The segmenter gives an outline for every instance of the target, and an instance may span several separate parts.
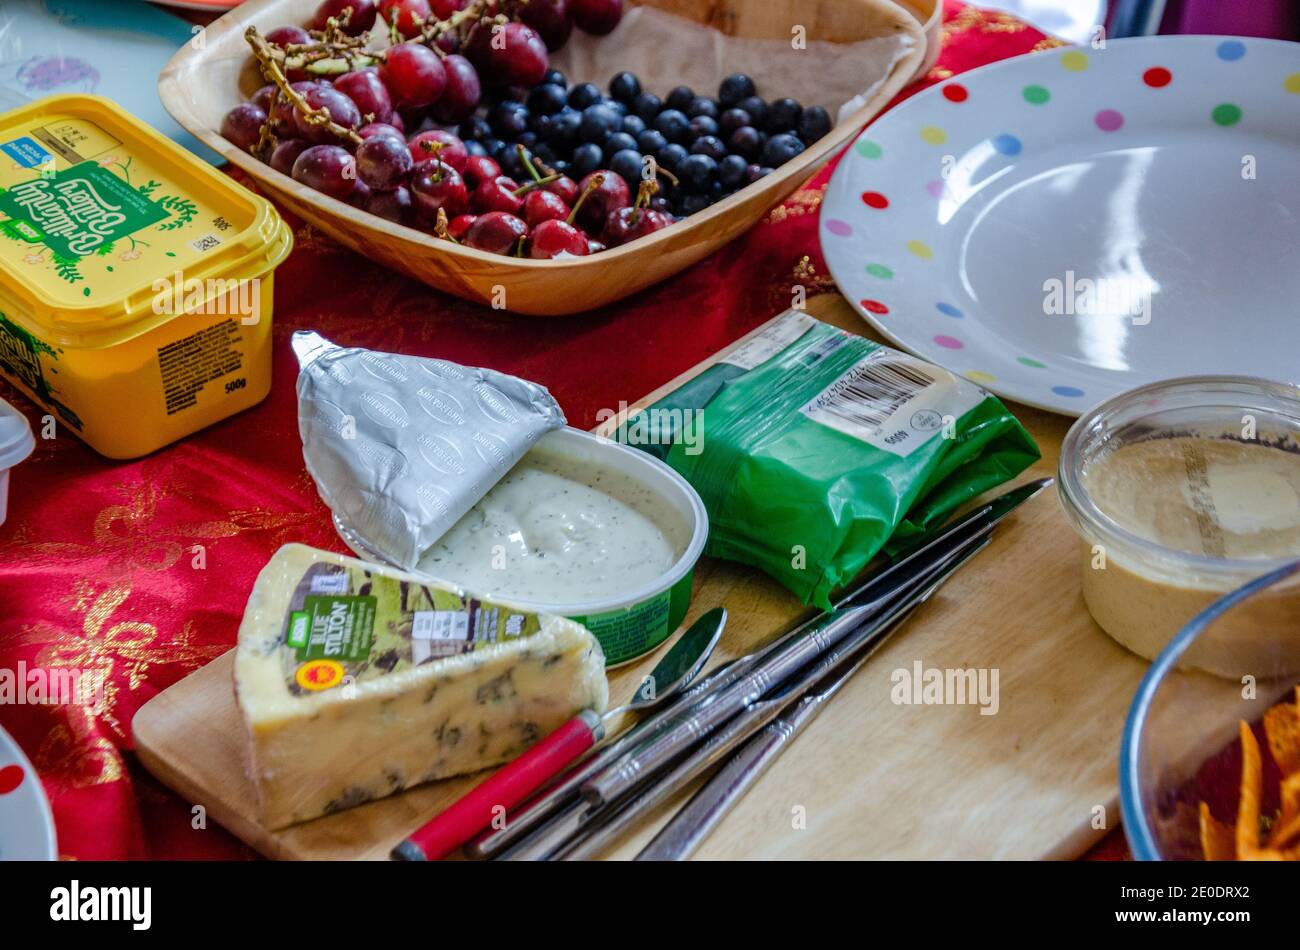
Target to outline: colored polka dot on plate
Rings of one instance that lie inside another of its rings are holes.
[[[1049,90],[1045,86],[1034,84],[1025,86],[1022,92],[1023,98],[1032,105],[1042,105],[1047,103],[1051,97]]]
[[[1300,72],[1291,74],[1284,79],[1283,86],[1284,90],[1293,94],[1300,94]]]
[[[972,371],[965,374],[968,379],[978,384],[990,384],[996,382],[997,378],[995,375],[980,371]]]
[[[878,192],[872,191],[866,191],[861,196],[861,200],[869,207],[879,210],[887,208],[889,204],[888,198],[884,195]]]
[[[1143,72],[1143,80],[1146,85],[1153,88],[1161,88],[1166,86],[1172,81],[1172,74],[1167,68],[1161,67],[1152,67]]]
[[[1032,358],[1022,356],[1017,358],[1017,362],[1028,367],[1041,369],[1045,368],[1045,364]]]
[[[1122,115],[1119,111],[1112,109],[1104,109],[1097,112],[1094,118],[1094,122],[1099,129],[1105,132],[1113,132],[1118,130],[1124,125],[1124,119]]]
[[[946,302],[938,302],[935,306],[940,313],[953,318],[960,319],[964,317],[963,312],[955,306]]]
[[[938,199],[942,197],[946,188],[945,182],[937,179],[927,182],[926,187],[927,193],[933,198]]]
[[[881,302],[873,299],[864,299],[860,301],[860,305],[869,312],[879,315],[885,315],[889,313],[888,307]]]
[[[991,141],[993,146],[996,151],[1005,156],[1014,156],[1019,154],[1023,148],[1021,141],[1015,136],[1007,133],[996,135]]]
[[[932,125],[927,125],[920,130],[920,137],[927,143],[933,145],[939,145],[944,144],[947,140],[947,136],[943,129]]]
[[[1084,391],[1080,388],[1064,385],[1059,385],[1051,387],[1051,392],[1060,396],[1072,398],[1080,397],[1084,395]]]
[[[883,153],[883,150],[880,145],[870,140],[862,139],[855,145],[855,151],[864,158],[871,159],[879,159]]]
[[[969,97],[969,93],[965,86],[958,83],[949,83],[943,87],[942,93],[945,99],[954,103],[961,103],[966,101]]]
[[[909,252],[920,258],[928,260],[933,257],[933,253],[931,249],[928,245],[921,241],[913,239],[907,242],[906,246]]]
[[[1214,107],[1211,114],[1213,121],[1217,124],[1225,127],[1235,125],[1242,118],[1242,111],[1240,107],[1231,103],[1223,103]]]
[[[961,341],[953,337],[945,335],[936,335],[933,339],[934,343],[942,347],[949,349],[960,349],[964,346]]]
[[[17,789],[24,779],[24,772],[21,766],[13,764],[0,768],[0,795],[9,793]]]
[[[853,229],[848,223],[842,220],[833,218],[826,221],[826,229],[831,233],[837,236],[846,237],[853,235]]]
[[[1246,48],[1244,44],[1237,40],[1225,40],[1218,45],[1216,49],[1216,54],[1221,60],[1228,61],[1236,61],[1241,59],[1245,56]]]
[[[892,279],[893,275],[893,270],[882,264],[876,263],[866,265],[866,272],[872,276],[884,280]]]
[[[1063,54],[1060,61],[1062,67],[1068,71],[1075,72],[1080,72],[1086,69],[1088,65],[1088,55],[1076,50],[1067,52]]]

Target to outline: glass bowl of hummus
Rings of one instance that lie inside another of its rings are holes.
[[[1134,389],[1100,404],[1073,424],[1062,445],[1058,482],[1063,505],[1078,534],[1083,600],[1097,624],[1120,644],[1150,661],[1195,616],[1226,593],[1300,558],[1300,387],[1248,377],[1204,376],[1169,380]],[[1300,591],[1292,590],[1253,601],[1249,611],[1235,612],[1232,624],[1217,624],[1180,653],[1179,664],[1235,680],[1274,659],[1278,637],[1287,638],[1295,672],[1300,671],[1300,624],[1279,624],[1279,616],[1300,616]]]

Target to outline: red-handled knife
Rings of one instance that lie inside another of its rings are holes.
[[[605,739],[607,727],[626,713],[648,709],[674,695],[691,682],[709,658],[727,621],[725,609],[717,607],[705,613],[685,632],[641,684],[631,702],[600,715],[587,709],[499,770],[396,846],[391,857],[401,860],[439,860],[459,848],[500,816],[521,803],[585,752]]]

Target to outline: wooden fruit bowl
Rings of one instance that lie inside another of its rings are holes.
[[[307,23],[320,0],[249,0],[207,27],[201,44],[186,44],[159,77],[159,93],[166,108],[181,125],[249,174],[263,190],[305,220],[357,252],[426,283],[469,300],[489,305],[503,297],[509,311],[549,317],[581,312],[615,301],[683,270],[748,229],[772,206],[790,194],[872,117],[924,64],[928,46],[919,15],[888,0],[630,0],[715,28],[728,37],[789,41],[792,24],[806,24],[807,40],[843,44],[904,33],[913,43],[864,102],[809,149],[768,175],[705,210],[645,238],[592,256],[558,260],[534,260],[491,254],[455,244],[363,212],[293,181],[224,140],[218,132],[225,113],[261,85],[243,34],[253,24],[264,32],[279,25]],[[640,73],[649,89],[663,95],[676,83],[666,74],[661,49],[631,43],[619,67]],[[609,75],[584,75],[580,64],[565,69],[571,82],[592,81],[604,88]],[[784,91],[755,74],[761,95],[777,97]],[[825,103],[833,116],[839,103]],[[936,5],[926,0],[927,16]]]

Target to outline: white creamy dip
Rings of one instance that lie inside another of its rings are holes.
[[[645,587],[664,575],[683,554],[690,540],[686,522],[654,492],[624,474],[594,467],[545,449],[534,448],[420,559],[418,570],[451,581],[470,591],[543,604],[579,604],[597,602]]]

